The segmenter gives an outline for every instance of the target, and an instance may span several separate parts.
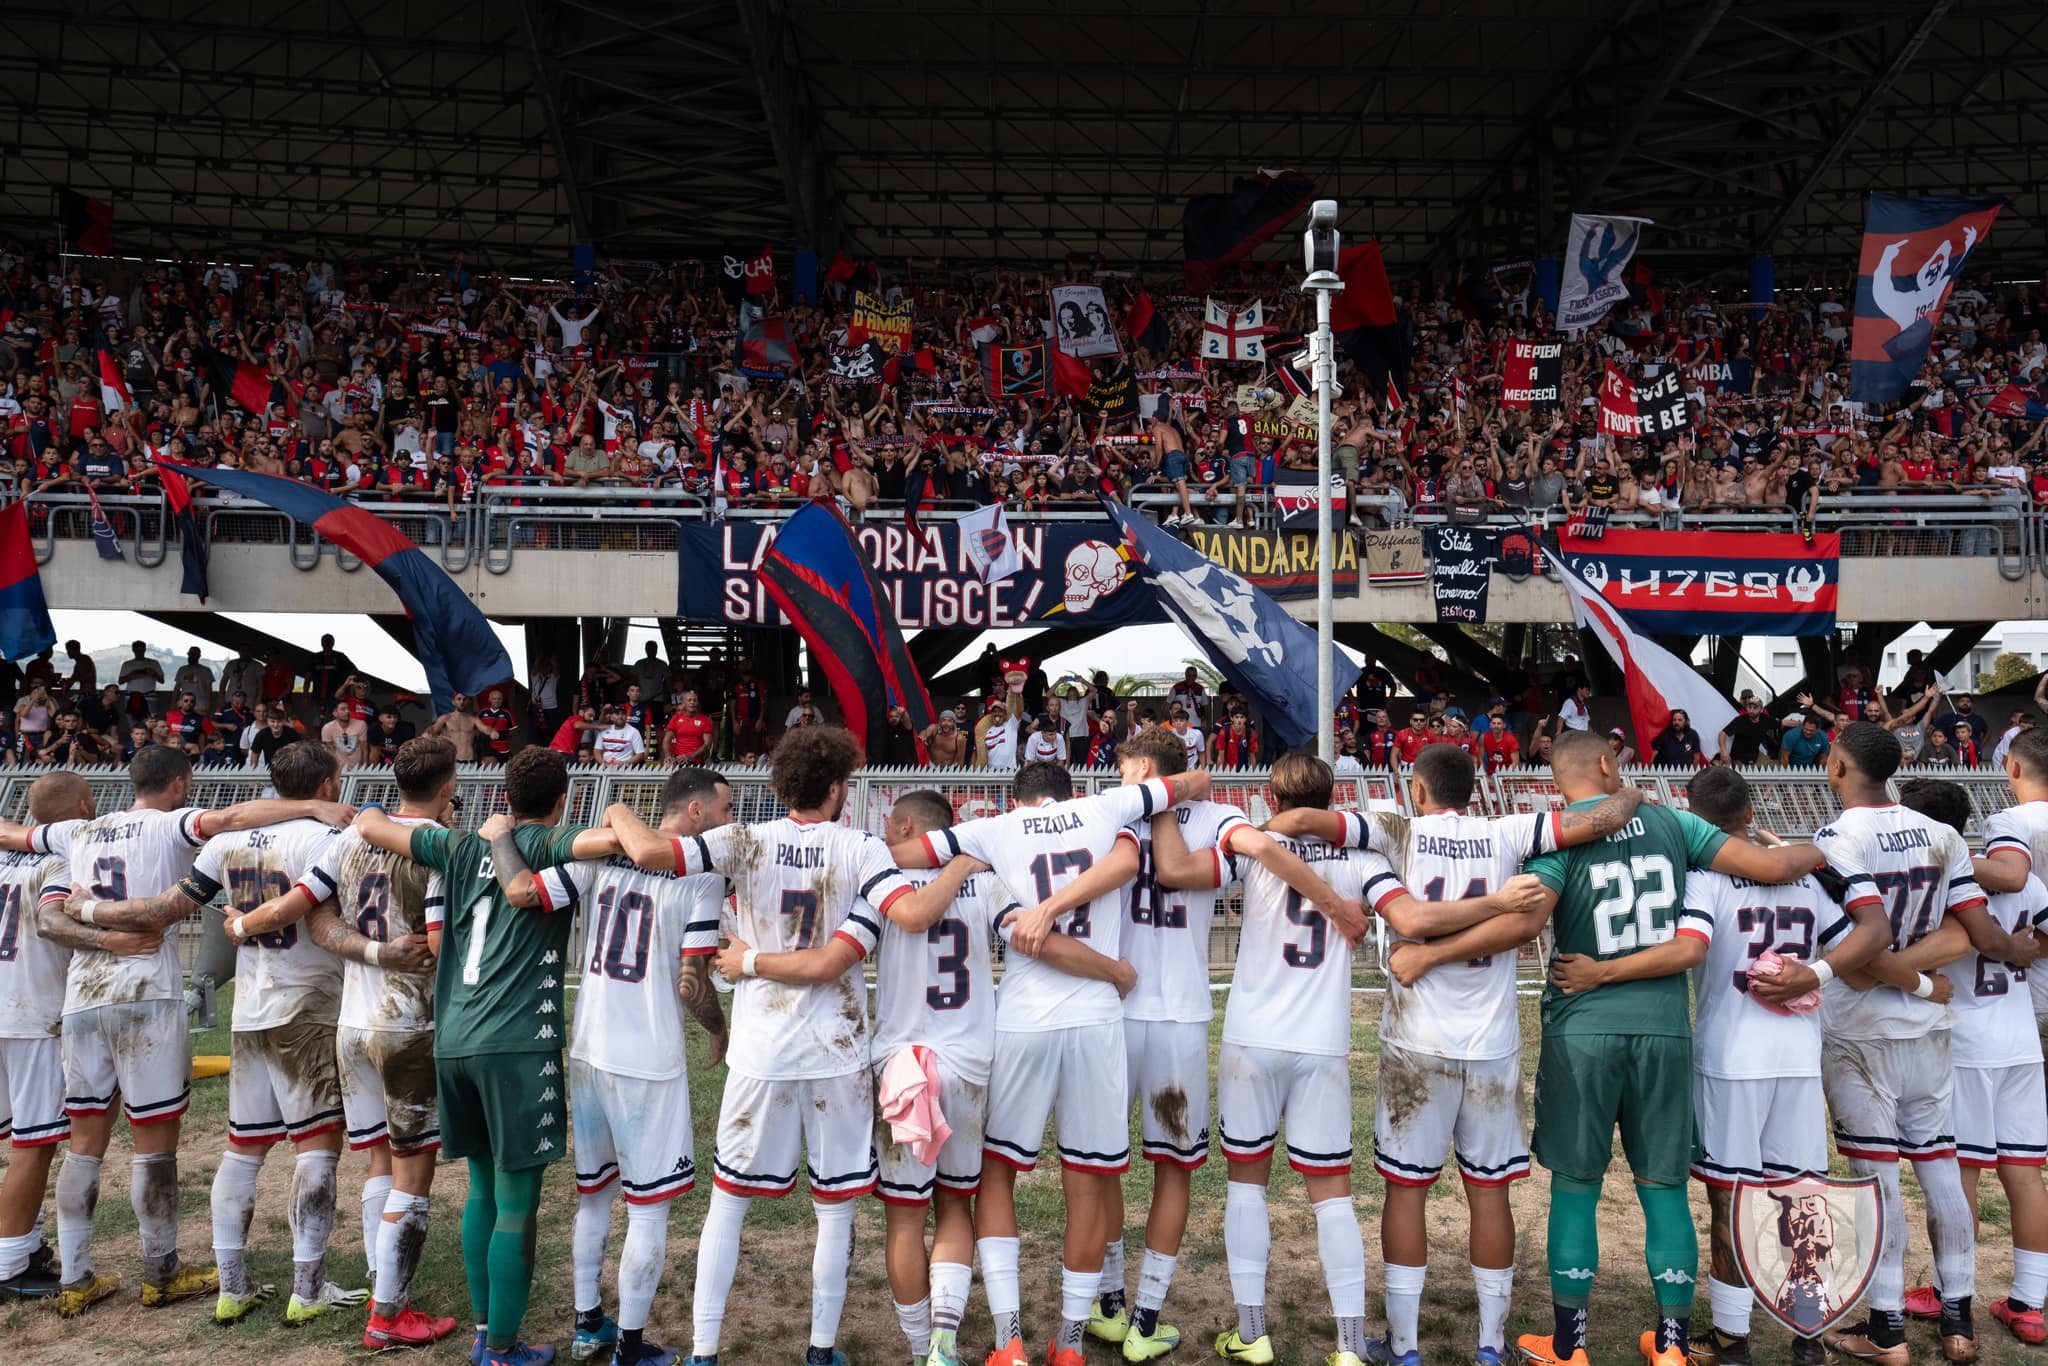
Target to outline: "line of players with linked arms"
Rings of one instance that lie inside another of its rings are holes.
[[[558,754],[526,751],[505,772],[510,813],[470,836],[441,828],[453,791],[453,750],[421,739],[400,756],[398,812],[337,808],[333,753],[302,743],[273,762],[278,798],[212,812],[184,807],[190,772],[173,750],[137,756],[133,810],[96,819],[82,779],[48,774],[31,794],[32,827],[0,827],[10,955],[0,954],[0,1044],[16,1152],[0,1194],[0,1289],[78,1314],[119,1287],[91,1266],[92,1213],[116,1095],[130,1118],[145,1305],[214,1293],[216,1319],[234,1323],[272,1297],[245,1268],[259,1170],[272,1144],[292,1140],[293,1323],[371,1300],[366,1346],[425,1346],[457,1327],[410,1305],[437,1152],[471,1163],[462,1234],[480,1361],[545,1362],[553,1351],[521,1341],[541,1171],[575,1142],[574,1358],[675,1361],[643,1334],[666,1257],[667,1202],[695,1184],[682,1015],[695,1014],[729,1065],[696,1270],[692,1361],[715,1361],[748,1201],[793,1192],[802,1159],[818,1223],[808,1360],[834,1362],[857,1195],[887,1202],[889,1279],[912,1357],[952,1366],[977,1260],[995,1329],[991,1366],[1024,1363],[1014,1191],[1054,1120],[1067,1213],[1052,1366],[1077,1366],[1089,1335],[1147,1361],[1180,1344],[1161,1317],[1209,1133],[1209,927],[1220,887],[1244,883],[1244,922],[1217,1066],[1218,1131],[1230,1170],[1224,1234],[1238,1322],[1214,1340],[1224,1360],[1268,1362],[1266,1183],[1278,1144],[1307,1183],[1338,1338],[1329,1366],[1416,1360],[1426,1252],[1422,1198],[1452,1154],[1469,1197],[1479,1365],[1503,1361],[1515,1234],[1506,1190],[1537,1158],[1553,1171],[1548,1243],[1555,1331],[1516,1342],[1525,1359],[1582,1364],[1599,1186],[1619,1127],[1643,1207],[1659,1318],[1640,1346],[1656,1365],[1747,1361],[1751,1302],[1728,1233],[1732,1184],[1826,1169],[1823,1098],[1851,1166],[1877,1176],[1888,1223],[1865,1320],[1827,1338],[1840,1353],[1903,1366],[1907,1309],[1937,1317],[1946,1358],[1972,1359],[1976,1173],[1997,1169],[2012,1207],[2016,1275],[1992,1314],[2024,1341],[2041,1342],[2048,1275],[2048,1105],[2025,973],[2048,897],[2031,871],[2048,838],[2048,737],[2017,743],[2007,767],[2020,802],[1987,820],[1985,855],[1971,863],[1961,790],[1925,780],[1888,802],[1898,747],[1877,727],[1846,726],[1828,766],[1845,811],[1807,847],[1752,843],[1747,788],[1731,769],[1700,774],[1683,813],[1640,804],[1597,737],[1566,736],[1553,761],[1568,806],[1546,816],[1469,817],[1470,758],[1437,746],[1413,770],[1415,819],[1329,811],[1333,777],[1313,756],[1283,755],[1271,779],[1280,813],[1263,832],[1209,793],[1177,742],[1126,746],[1122,788],[1077,800],[1056,765],[1021,768],[1010,813],[957,825],[938,793],[907,794],[878,839],[837,823],[860,752],[840,729],[793,731],[772,764],[785,820],[734,826],[730,790],[708,769],[673,774],[654,831],[622,806],[591,830],[558,830],[567,781]],[[178,1121],[189,1098],[189,1052],[172,927],[225,893],[239,954],[227,1149],[212,1190],[216,1272],[179,1263],[175,1195]],[[1372,1160],[1384,1178],[1385,1336],[1366,1335],[1364,1247],[1351,1197],[1351,967],[1372,911],[1393,929]],[[342,1141],[372,1154],[362,1205],[372,1290],[343,1290],[324,1278]],[[1550,923],[1557,941],[1544,993],[1533,1141],[1523,1143],[1514,953]],[[1134,1102],[1155,1176],[1138,1289],[1127,1305],[1121,1185]],[[1896,1164],[1905,1156],[1926,1189],[1937,1284],[1908,1293]],[[1684,1193],[1688,1172],[1707,1183],[1713,1207],[1711,1335],[1689,1334],[1699,1252]],[[619,1193],[629,1212],[613,1319],[599,1299],[604,1245]],[[54,1267],[38,1226],[51,1152],[67,1136]],[[573,908],[582,902],[588,952],[572,1026],[563,995]],[[705,971],[713,958],[737,986],[729,1035]],[[869,1032],[861,960],[877,957],[876,1024]],[[1000,993],[991,988],[991,930],[1010,950]],[[1697,1038],[1684,975],[1697,968]]]

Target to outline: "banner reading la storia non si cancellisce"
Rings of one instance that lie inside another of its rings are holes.
[[[1016,523],[1010,528],[1022,566],[1019,572],[995,584],[983,584],[952,522],[926,522],[917,536],[900,524],[855,526],[853,534],[875,568],[904,628],[1102,627],[1166,621],[1151,592],[1136,575],[1111,529],[1103,523]],[[680,526],[678,617],[688,621],[758,626],[786,624],[760,584],[757,570],[775,529],[762,523],[730,521],[703,526]]]

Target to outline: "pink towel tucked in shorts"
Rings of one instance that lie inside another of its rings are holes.
[[[941,1081],[935,1053],[923,1046],[915,1045],[894,1052],[883,1068],[878,1093],[880,1116],[889,1123],[894,1141],[908,1145],[920,1164],[933,1164],[952,1132],[940,1106]]]

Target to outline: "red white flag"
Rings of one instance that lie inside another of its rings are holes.
[[[1647,637],[1634,631],[1614,608],[1557,556],[1549,562],[1560,576],[1570,598],[1576,623],[1596,635],[1626,679],[1626,693],[1636,733],[1636,748],[1645,753],[1655,737],[1668,727],[1673,711],[1686,711],[1691,726],[1702,736],[1717,736],[1736,716],[1736,710],[1714,686],[1687,663]]]
[[[102,349],[98,354],[100,399],[103,411],[109,415],[132,406],[132,402],[124,381],[112,357]]]
[[[1605,366],[1599,396],[1599,431],[1605,434],[1634,437],[1642,435],[1633,382],[1619,366],[1611,362]]]

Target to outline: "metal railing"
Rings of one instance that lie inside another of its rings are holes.
[[[909,790],[934,788],[946,797],[960,821],[1007,810],[1011,775],[978,769],[868,769],[854,775],[841,820],[878,835],[894,802]],[[1810,838],[1841,810],[1821,770],[1744,769],[1752,790],[1758,825],[1792,841]],[[572,766],[564,818],[568,824],[595,824],[614,801],[628,805],[650,823],[658,822],[660,794],[668,769]],[[1474,806],[1490,816],[1556,810],[1565,804],[1548,769],[1518,768],[1482,777]],[[1341,809],[1381,809],[1413,815],[1405,779],[1385,771],[1339,774],[1332,804]],[[212,809],[272,794],[264,770],[212,769],[195,771],[189,804]],[[506,810],[501,768],[463,764],[456,780],[462,810],[451,819],[456,828],[473,829],[490,815]],[[753,824],[786,815],[763,768],[725,767],[722,771],[734,790],[734,819]],[[1266,771],[1213,774],[1215,800],[1238,806],[1255,823],[1264,823],[1276,812]],[[1242,921],[1240,896],[1234,889],[1220,900],[1211,931],[1211,972],[1226,973],[1235,962]],[[1987,769],[1940,773],[1968,790],[1979,820],[2015,800],[2003,775]],[[1624,777],[1662,805],[1685,808],[1684,785],[1697,770],[1645,767],[1626,769]],[[389,767],[353,770],[343,775],[342,801],[396,806],[397,794]],[[92,788],[96,809],[103,814],[127,808],[134,798],[124,768],[79,769]],[[38,770],[0,770],[0,817],[25,822],[28,790]],[[1121,781],[1113,770],[1075,771],[1076,794],[1104,791]],[[201,935],[197,919],[186,922],[180,946],[189,968]]]
[[[480,558],[490,573],[508,573],[518,552],[676,551],[680,524],[713,521],[717,511],[706,496],[663,488],[492,485],[453,507],[420,495],[358,500],[354,504],[388,521],[456,574]],[[1815,529],[1841,533],[1843,556],[1994,557],[2002,578],[2016,582],[2048,567],[2048,511],[2009,489],[1951,493],[1907,493],[1895,488],[1820,499]],[[330,558],[346,573],[361,568],[359,561],[312,530],[260,504],[233,497],[195,498],[210,545],[281,545],[295,568],[310,572]],[[1491,505],[1478,509],[1360,499],[1356,510],[1391,528],[1461,525],[1553,529],[1566,522],[1562,509],[1523,511]],[[179,533],[159,494],[103,495],[100,501],[132,561],[152,569],[172,556]],[[1788,507],[1760,507],[1665,514],[1616,513],[1612,528],[1797,532],[1801,521]],[[37,563],[48,563],[57,541],[90,540],[93,507],[84,493],[46,492],[28,496],[30,529]],[[1013,522],[1098,522],[1103,514],[1090,502],[1019,512]],[[725,514],[735,521],[776,521],[803,503],[789,498],[776,505],[732,505]],[[1172,491],[1147,485],[1130,495],[1133,505],[1165,517],[1179,507]],[[1235,501],[1225,495],[1197,502],[1201,513],[1228,523]],[[1274,517],[1270,493],[1247,495],[1258,526],[1271,528]],[[867,510],[870,521],[900,520],[902,504],[876,503]],[[940,519],[969,508],[948,501],[933,510]]]

